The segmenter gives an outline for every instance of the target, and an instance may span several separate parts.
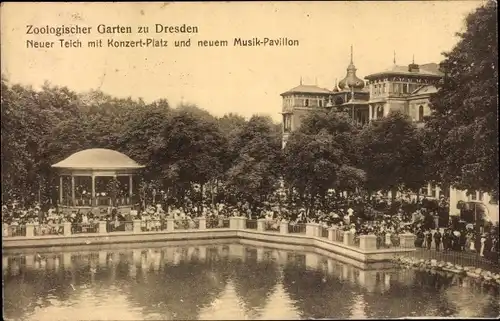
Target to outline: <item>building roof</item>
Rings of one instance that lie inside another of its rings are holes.
[[[434,85],[424,85],[422,86],[421,86],[411,93],[411,96],[415,96],[424,94],[427,95],[437,93],[438,90],[437,89]]]
[[[438,64],[434,63],[425,64],[419,65],[419,71],[409,71],[408,66],[395,65],[383,71],[371,74],[366,76],[365,79],[371,79],[379,77],[385,75],[415,75],[437,77],[442,77],[443,75],[439,70]]]
[[[302,93],[321,94],[328,94],[332,93],[330,90],[316,86],[317,85],[302,85],[302,84],[289,90],[281,94],[282,95],[290,94],[295,93]]]
[[[77,152],[71,155],[65,159],[51,166],[54,168],[75,169],[137,169],[145,167],[140,165],[126,155],[117,151],[107,149],[95,148],[93,149],[88,149]]]

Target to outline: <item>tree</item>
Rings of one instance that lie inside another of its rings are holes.
[[[245,127],[247,122],[246,122],[245,118],[236,114],[230,113],[225,115],[217,120],[219,128],[225,137],[228,143],[228,156],[225,163],[226,169],[229,169],[238,156],[240,150],[237,141],[242,131]]]
[[[220,131],[214,118],[209,118],[201,112],[191,109],[181,109],[174,110],[163,127],[162,140],[153,154],[154,162],[160,166],[162,170],[162,178],[164,179],[176,188],[178,198],[183,198],[187,190],[191,188],[192,183],[200,184],[201,188],[201,194],[203,197],[203,185],[210,180],[220,176],[223,170],[222,161],[226,152],[226,142],[224,137]]]
[[[356,137],[358,134],[358,130],[354,125],[351,118],[346,113],[338,112],[333,112],[322,109],[312,112],[303,118],[299,131],[307,135],[314,135],[318,134],[322,131],[325,131],[334,137],[335,141],[341,146],[343,154],[347,159],[350,165],[356,166],[359,162],[359,155],[356,144]]]
[[[498,194],[498,119],[497,115],[498,97],[498,67],[497,10],[497,2],[490,1],[466,17],[466,31],[457,35],[462,38],[450,52],[444,53],[445,59],[441,64],[441,68],[445,75],[443,81],[438,87],[439,91],[431,100],[432,112],[425,127],[430,135],[429,156],[435,164],[434,176],[459,188],[486,191]]]
[[[313,209],[317,196],[325,197],[329,188],[333,188],[338,178],[338,173],[341,167],[347,160],[339,144],[335,141],[334,137],[323,130],[319,134],[313,135],[308,135],[298,131],[291,134],[284,151],[284,168],[283,170],[285,182],[296,189],[301,198],[301,203],[306,205],[308,212]]]
[[[365,180],[365,172],[359,168],[359,155],[356,145],[357,130],[352,121],[347,114],[322,110],[317,110],[304,117],[298,130],[289,137],[293,144],[285,148],[285,162],[284,173],[285,181],[297,191],[303,202],[305,197],[309,197],[309,204],[318,196],[325,196],[328,189],[334,188],[337,192],[346,191],[352,191],[361,186]],[[324,167],[328,172],[318,172],[319,167]]]
[[[279,179],[281,174],[281,141],[280,136],[273,123],[269,117],[257,116],[253,116],[243,127],[230,142],[229,149],[229,153],[234,159],[231,164],[226,176],[226,182],[229,188],[238,197],[248,202],[254,209],[262,204],[271,193],[275,191],[279,183]]]
[[[372,122],[361,131],[359,137],[359,146],[362,156],[362,166],[367,174],[367,187],[370,192],[381,190],[386,191],[392,191],[393,202],[397,191],[403,188],[412,189],[414,190],[421,187],[424,183],[424,176],[420,174],[424,170],[423,155],[423,146],[420,140],[415,126],[408,117],[399,112],[390,112],[388,116],[378,121]]]

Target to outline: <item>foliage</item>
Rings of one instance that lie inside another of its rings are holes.
[[[367,188],[371,191],[396,191],[400,189],[410,189],[415,190],[421,187],[425,182],[423,172],[424,168],[423,157],[423,146],[419,138],[417,130],[408,117],[398,112],[391,112],[388,116],[365,127],[359,135],[359,147],[361,152],[362,166],[367,173]],[[393,197],[396,193],[392,193]]]
[[[296,190],[301,197],[303,202],[308,198],[308,208],[312,207],[317,197],[324,197],[329,189],[335,188],[339,190],[353,190],[364,181],[364,171],[357,168],[358,158],[355,145],[356,130],[349,119],[342,114],[324,111],[320,111],[311,113],[303,119],[301,127],[295,132],[291,134],[284,151],[284,168],[283,173],[285,182]]]
[[[229,142],[229,151],[233,158],[233,160],[226,176],[228,186],[235,194],[255,208],[263,203],[271,193],[275,191],[278,186],[281,173],[281,137],[275,126],[270,118],[261,116],[253,116],[243,127],[240,132],[238,130]],[[231,132],[237,131],[233,128]],[[236,118],[232,121],[238,121]]]
[[[496,27],[497,9],[497,2],[489,1],[467,17],[465,32],[458,34],[461,39],[451,51],[446,53],[441,67],[445,75],[444,80],[439,86],[439,93],[432,98],[432,113],[427,122],[426,128],[430,137],[427,142],[430,157],[435,165],[432,175],[440,180],[449,182],[459,188],[485,191],[498,193],[498,119],[497,115],[498,97],[498,43]]]

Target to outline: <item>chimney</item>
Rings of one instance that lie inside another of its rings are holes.
[[[409,72],[419,72],[419,65],[415,63],[414,54],[413,57],[412,62],[408,67]]]
[[[410,64],[409,63],[408,70],[410,72],[419,72],[420,68],[419,70],[419,65],[414,63]]]

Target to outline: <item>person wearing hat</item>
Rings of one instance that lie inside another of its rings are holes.
[[[431,231],[429,230],[428,229],[425,233],[425,237],[426,245],[427,249],[430,250],[432,245],[432,236],[433,236]]]
[[[436,251],[439,251],[441,242],[441,239],[442,237],[440,232],[438,228],[434,234],[434,240]]]

